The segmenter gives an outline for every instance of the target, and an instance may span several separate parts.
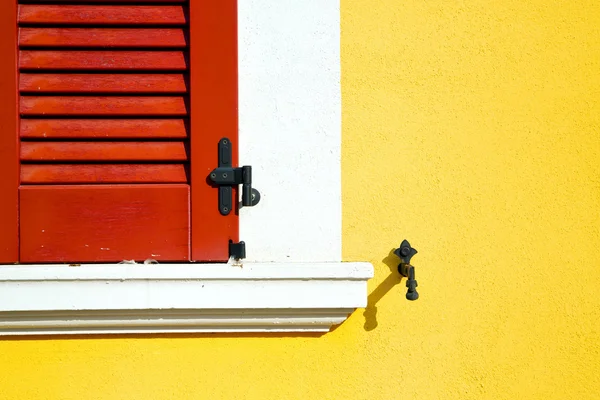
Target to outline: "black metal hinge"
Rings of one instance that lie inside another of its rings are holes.
[[[232,257],[237,260],[246,258],[246,253],[245,242],[242,241],[238,243],[230,242],[229,245],[229,255],[230,259]]]
[[[209,178],[212,183],[219,188],[219,197],[218,204],[220,213],[225,216],[231,212],[234,206],[232,198],[232,190],[234,186],[242,185],[242,206],[246,207],[256,205],[260,200],[260,194],[257,190],[252,188],[252,166],[245,166],[236,168],[232,167],[232,156],[231,141],[227,138],[223,138],[219,141],[218,152],[218,167],[209,173]]]

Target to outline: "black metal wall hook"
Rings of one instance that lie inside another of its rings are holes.
[[[418,299],[419,295],[415,288],[419,285],[418,284],[415,278],[415,267],[410,264],[411,259],[417,252],[417,250],[413,248],[407,240],[403,240],[399,248],[394,251],[394,254],[398,256],[401,261],[398,267],[398,272],[403,276],[408,278],[406,285],[408,289],[406,295],[406,299],[413,301]]]

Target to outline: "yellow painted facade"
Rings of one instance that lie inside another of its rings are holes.
[[[372,261],[376,274],[369,284],[369,308],[355,312],[343,325],[323,336],[183,336],[0,340],[0,400],[77,399],[489,399],[600,399],[600,3],[593,1],[449,1],[342,0],[343,177],[343,232],[344,260]],[[405,237],[420,251],[414,259],[421,298],[416,302],[407,302],[388,253]]]

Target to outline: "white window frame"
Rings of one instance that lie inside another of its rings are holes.
[[[248,258],[242,264],[130,265],[116,264],[84,265],[76,267],[40,265],[0,267],[0,335],[175,332],[210,332],[325,331],[342,322],[354,309],[367,306],[367,280],[374,275],[371,263],[342,263],[341,136],[340,42],[340,16],[339,1],[307,0],[300,2],[248,0],[239,3],[239,133],[240,165],[253,165],[253,184],[261,193],[261,202],[255,207],[240,210],[240,238],[246,242]]]

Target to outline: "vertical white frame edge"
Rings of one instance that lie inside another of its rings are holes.
[[[262,200],[256,207],[240,209],[240,239],[247,243],[247,261],[276,262],[341,262],[342,227],[341,214],[341,127],[340,8],[338,0],[305,0],[298,2],[267,0],[247,0],[238,2],[239,44],[239,165],[253,165],[253,185],[261,192]]]

